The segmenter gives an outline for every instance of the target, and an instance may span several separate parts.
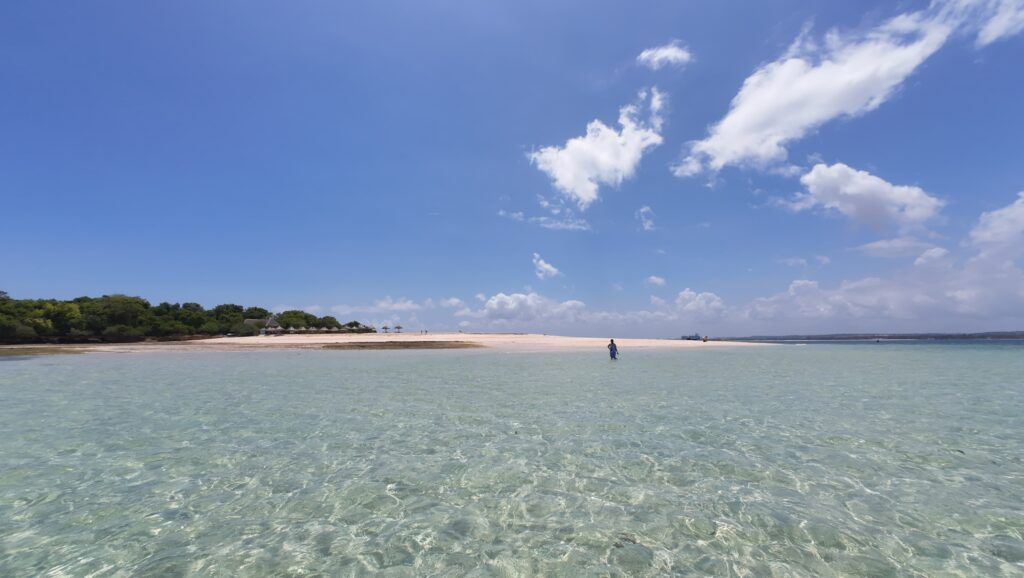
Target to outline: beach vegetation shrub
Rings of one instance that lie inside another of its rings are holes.
[[[138,329],[124,325],[115,325],[105,328],[102,334],[105,341],[122,342],[136,341],[142,339],[143,333]]]
[[[190,335],[194,332],[191,327],[174,318],[159,319],[153,330],[152,335],[157,337],[180,336]]]
[[[44,304],[42,311],[42,316],[50,322],[51,329],[61,334],[67,334],[74,328],[78,328],[82,318],[81,310],[78,304],[70,302],[49,301]]]
[[[198,331],[202,327],[211,319],[202,306],[196,303],[183,303],[178,316],[178,319],[187,325]]]
[[[15,319],[0,312],[0,340],[9,339],[15,337],[16,329],[18,324]]]
[[[259,329],[256,327],[251,325],[247,325],[243,323],[239,323],[232,326],[229,332],[237,336],[250,336],[259,334]]]
[[[17,341],[29,341],[29,342],[37,340],[39,336],[35,329],[30,326],[21,323],[17,323],[15,327],[15,334],[14,336]]]
[[[202,334],[211,335],[217,335],[222,332],[220,324],[213,320],[209,320],[200,327],[198,332]]]
[[[72,341],[84,341],[92,339],[96,337],[93,333],[83,329],[71,328],[67,334],[67,337]]]

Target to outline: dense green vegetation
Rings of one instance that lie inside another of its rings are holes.
[[[153,306],[143,298],[121,295],[108,295],[96,298],[82,297],[69,301],[46,299],[11,299],[6,292],[0,291],[0,343],[110,341],[114,342],[135,341],[151,338],[172,338],[197,335],[255,335],[260,327],[243,323],[244,319],[267,319],[272,313],[265,308],[226,304],[207,309],[196,303],[163,303]],[[276,317],[281,327],[326,327],[348,332],[375,332],[355,321],[343,324],[331,316],[320,317],[298,310],[281,312]]]

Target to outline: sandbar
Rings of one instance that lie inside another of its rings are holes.
[[[511,351],[604,350],[609,340],[604,337],[576,337],[523,333],[461,333],[297,334],[221,337],[183,341],[152,341],[118,344],[92,344],[1,346],[9,354],[70,353],[93,352],[132,353],[164,351],[251,351],[285,349],[370,350],[426,349],[430,350],[449,349],[484,348]],[[677,349],[743,347],[770,347],[770,344],[733,341],[699,341],[674,339],[616,338],[620,351],[635,349]]]

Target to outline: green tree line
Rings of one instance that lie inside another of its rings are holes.
[[[123,295],[105,295],[101,297],[81,297],[68,301],[49,299],[12,299],[6,292],[0,291],[0,343],[102,341],[119,342],[143,340],[149,338],[165,339],[197,335],[210,336],[231,333],[237,335],[253,335],[259,333],[259,327],[244,324],[243,319],[266,319],[273,313],[260,307],[245,307],[234,304],[224,304],[208,309],[197,303],[161,303],[154,306],[143,298]],[[331,316],[318,317],[300,310],[290,310],[277,314],[276,318],[282,327],[317,327],[336,328],[349,332],[376,332],[356,321],[343,324]]]

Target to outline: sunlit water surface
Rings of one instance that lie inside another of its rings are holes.
[[[91,354],[0,361],[0,576],[663,576],[1021,576],[1024,572],[1024,347],[1018,344],[862,344],[678,351],[628,351],[616,363],[597,352],[507,353],[488,351]]]

